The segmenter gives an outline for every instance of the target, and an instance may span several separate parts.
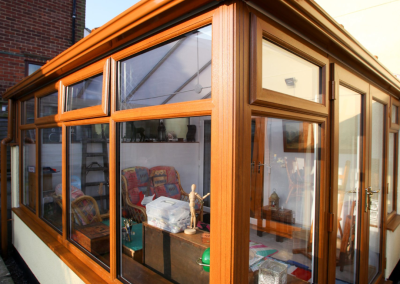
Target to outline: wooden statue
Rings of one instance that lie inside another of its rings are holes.
[[[202,197],[198,194],[195,192],[196,186],[194,183],[191,188],[191,192],[189,195],[189,202],[191,217],[190,226],[189,224],[188,229],[185,229],[184,233],[187,234],[195,234],[196,232],[196,223],[195,206],[195,202],[196,198],[203,200],[211,194],[209,193],[207,194],[203,197]]]

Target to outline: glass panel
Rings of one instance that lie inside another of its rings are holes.
[[[66,87],[66,105],[65,111],[69,111],[84,108],[103,104],[102,103],[102,93],[103,77],[103,73],[89,78],[72,85]]]
[[[249,249],[250,253],[249,268],[250,274],[249,283],[255,283],[266,272],[259,268],[268,258],[276,263],[284,264],[287,268],[287,283],[298,283],[303,281],[313,283],[315,269],[314,256],[317,256],[317,235],[313,232],[318,232],[318,205],[320,162],[320,141],[321,127],[317,124],[300,121],[285,120],[273,118],[255,117],[252,123],[252,152],[250,197],[251,201],[250,236]]]
[[[372,130],[371,161],[371,183],[372,191],[381,191],[385,189],[384,183],[384,151],[385,131],[385,106],[379,102],[373,101],[372,104]],[[369,212],[370,217],[369,238],[369,251],[368,280],[370,284],[375,276],[379,273],[380,253],[381,225],[381,217],[383,204],[382,203],[382,193],[375,193],[371,195],[371,204]]]
[[[21,115],[22,117],[21,124],[30,124],[34,123],[34,104],[35,106],[34,98],[32,98],[28,100],[22,102],[22,108]]]
[[[38,117],[43,117],[51,115],[55,115],[58,114],[58,91],[43,97],[39,98]]]
[[[211,139],[211,116],[174,119],[163,119],[118,123],[119,134],[118,153],[119,161],[117,165],[121,174],[119,181],[120,203],[118,228],[119,244],[118,242],[120,275],[127,281],[136,282],[138,265],[136,262],[142,263],[142,255],[147,266],[174,283],[192,283],[195,276],[197,283],[209,283],[209,272],[204,271],[196,262],[210,246],[208,242],[209,234],[210,214],[202,211],[201,197],[210,192],[210,178],[208,162],[211,158],[211,154],[207,147]],[[194,221],[198,229],[196,235],[189,235],[182,232],[190,223],[189,196],[193,184],[196,185],[197,198],[194,194],[194,210],[197,217]],[[163,211],[159,208],[164,206],[168,208]],[[183,206],[174,211],[175,206]]]
[[[23,183],[22,187],[23,193],[23,204],[33,211],[36,212],[36,166],[36,129],[30,130],[22,130],[21,133],[22,148],[23,168],[22,166],[23,174]]]
[[[196,100],[211,98],[211,25],[186,34],[166,44],[157,47],[128,59],[122,61],[118,63],[119,73],[118,110],[128,109]]]
[[[61,232],[62,228],[62,181],[62,146],[61,139],[62,127],[54,127],[56,128],[39,129],[40,138],[40,155],[41,159],[40,172],[40,187],[41,207],[40,216]]]
[[[357,245],[359,208],[360,182],[361,182],[360,171],[362,161],[361,128],[362,119],[361,114],[361,109],[362,95],[340,85],[339,90],[339,148],[338,171],[338,209],[337,213],[338,219],[336,250],[337,265],[336,270],[336,283],[356,283],[356,255]]]
[[[398,124],[398,107],[394,105],[392,105],[392,109],[391,122],[397,124]]]
[[[388,214],[392,212],[393,210],[393,206],[394,198],[393,200],[394,194],[394,190],[395,186],[394,183],[394,175],[395,147],[395,133],[389,133],[389,137],[388,166],[388,178],[387,176],[388,181],[388,185],[387,204],[387,212]]]
[[[32,64],[33,63],[28,63],[28,74],[26,75],[30,75],[36,71],[41,68],[42,65]]]
[[[321,76],[321,68],[290,52],[264,39],[263,38],[262,47],[262,88],[267,89],[318,103],[322,103]]]
[[[90,253],[98,260],[109,267],[110,255],[109,226],[109,139],[108,124],[96,124],[94,125],[85,125],[67,128],[68,134],[68,177],[69,211],[70,239],[76,242],[83,251]]]

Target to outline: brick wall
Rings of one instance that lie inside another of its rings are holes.
[[[72,14],[73,0],[0,0],[0,96],[10,87],[14,85],[25,77],[25,61],[43,63],[59,54],[72,45]],[[76,0],[77,10],[75,41],[76,42],[83,38],[83,33],[85,25],[85,12],[86,0]]]

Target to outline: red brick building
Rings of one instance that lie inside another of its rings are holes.
[[[48,60],[58,55],[83,37],[85,25],[85,12],[86,0],[68,0],[64,1],[52,0],[0,0],[0,97],[9,88],[37,69]]]

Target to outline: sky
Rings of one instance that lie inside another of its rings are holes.
[[[400,80],[400,37],[398,32],[400,25],[400,17],[398,12],[400,11],[400,0],[330,0],[314,0],[339,23],[370,52],[374,55],[378,55],[378,59],[392,74],[397,74]],[[92,29],[101,26],[139,1],[137,0],[86,0],[86,27]]]
[[[138,0],[86,0],[86,28],[93,29],[101,26],[109,21],[138,2],[140,1]]]

